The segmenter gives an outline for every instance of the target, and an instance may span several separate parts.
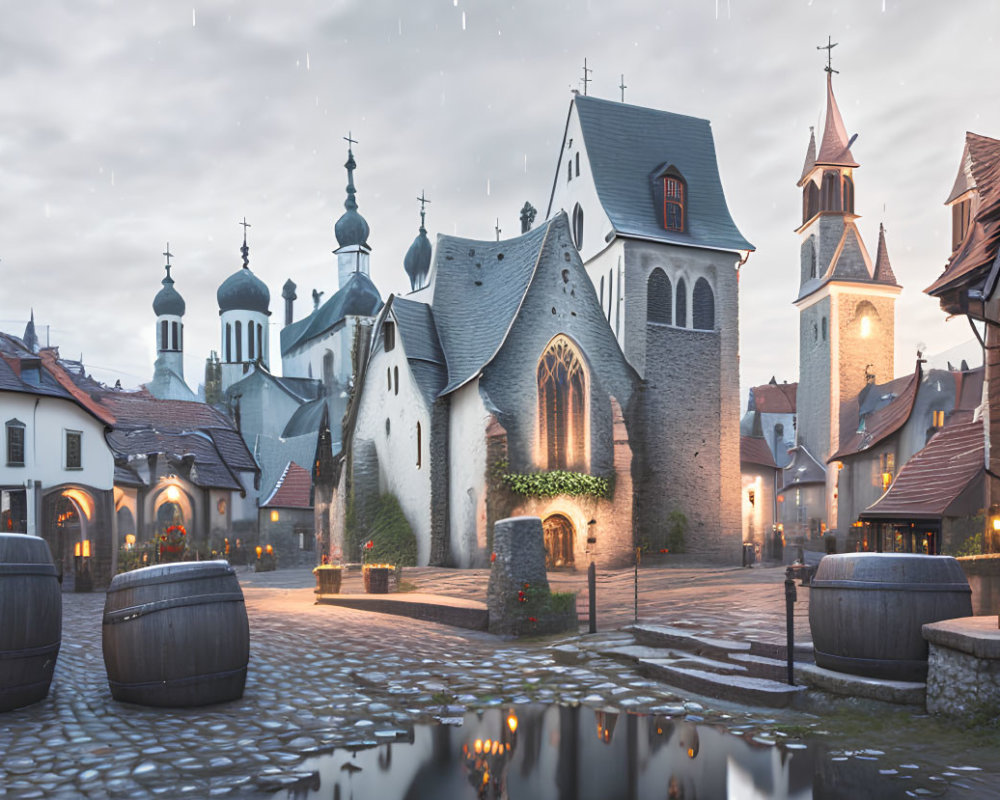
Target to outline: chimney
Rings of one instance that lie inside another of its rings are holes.
[[[283,287],[282,296],[285,301],[285,318],[284,325],[287,326],[293,323],[293,303],[297,296],[295,291],[297,287],[291,279],[287,279]]]

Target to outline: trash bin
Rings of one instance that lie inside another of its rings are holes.
[[[753,565],[756,559],[755,546],[753,542],[743,542],[743,554],[742,563],[743,567],[749,567]]]

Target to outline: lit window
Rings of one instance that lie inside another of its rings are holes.
[[[668,176],[664,179],[664,206],[663,217],[665,230],[684,231],[684,215],[685,189],[683,181],[676,177]]]
[[[940,428],[944,426],[945,416],[944,410],[932,410],[932,427],[936,428]]]
[[[587,415],[587,377],[584,364],[570,340],[564,336],[557,336],[546,349],[539,362],[537,371],[540,449],[544,463],[549,470],[585,467]]]
[[[24,452],[25,430],[24,424],[15,419],[6,423],[7,449],[7,466],[24,466]]]
[[[66,452],[66,469],[82,469],[82,456],[81,447],[82,433],[75,431],[67,431],[65,436]]]
[[[871,320],[869,316],[865,316],[861,318],[860,325],[860,334],[862,338],[868,338],[871,333]]]

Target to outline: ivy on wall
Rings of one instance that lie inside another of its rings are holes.
[[[505,473],[502,477],[504,482],[511,491],[517,494],[529,497],[553,497],[558,495],[589,496],[601,499],[611,497],[611,485],[608,479],[582,473],[559,470],[531,473]]]

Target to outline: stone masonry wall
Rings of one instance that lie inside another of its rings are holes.
[[[982,715],[995,716],[1000,710],[1000,660],[981,658],[930,642],[929,647],[929,664],[927,684],[927,712],[963,717]]]
[[[822,463],[828,453],[830,437],[830,387],[831,344],[829,340],[830,320],[830,298],[825,298],[800,311],[799,351],[799,382],[796,399],[797,417],[796,443],[804,445],[814,457]],[[822,337],[823,319],[827,321],[827,338]]]

